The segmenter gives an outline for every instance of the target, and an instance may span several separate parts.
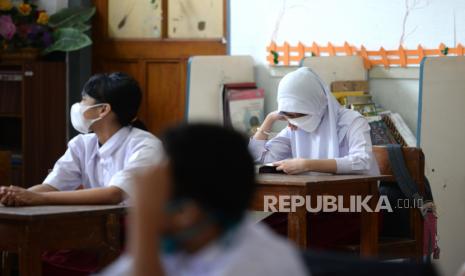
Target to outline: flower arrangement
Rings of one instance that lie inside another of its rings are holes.
[[[0,0],[0,51],[15,51],[32,48],[41,51],[43,55],[55,51],[62,51],[67,52],[81,49],[87,46],[91,45],[92,41],[86,33],[91,27],[87,23],[95,12],[95,8],[65,8],[50,16],[46,11],[38,9],[40,8],[30,0],[25,0],[18,4],[14,4],[11,0]]]

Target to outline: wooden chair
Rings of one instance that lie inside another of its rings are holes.
[[[379,254],[381,258],[414,258],[420,261],[423,255],[423,219],[417,208],[410,208],[410,223],[411,239],[385,239],[381,238]],[[425,160],[423,152],[420,148],[406,147],[403,150],[403,154],[406,165],[410,175],[418,186],[420,193],[424,196],[425,190]],[[397,182],[396,181],[391,168],[386,147],[378,146],[373,147],[373,152],[377,160],[382,175],[390,175],[390,180],[388,181]]]
[[[391,259],[410,258],[420,261],[423,255],[423,219],[417,208],[410,208],[410,224],[411,238],[386,238],[380,237],[379,244],[379,257],[383,259]],[[406,166],[411,176],[418,186],[420,192],[423,196],[425,189],[424,166],[424,154],[420,148],[406,147],[403,150],[403,154]],[[389,176],[386,181],[392,182],[396,182],[390,163],[388,155],[387,148],[383,146],[373,146],[373,152],[378,163],[381,174]],[[359,252],[360,245],[351,245],[345,246],[343,248],[352,252]]]

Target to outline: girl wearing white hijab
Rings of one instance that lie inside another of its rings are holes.
[[[304,67],[286,75],[281,81],[278,88],[278,110],[269,114],[250,142],[249,147],[256,161],[260,163],[273,163],[279,170],[289,174],[298,174],[312,172],[347,174],[364,174],[375,175],[380,173],[375,159],[372,153],[372,147],[369,124],[365,118],[357,112],[344,108],[338,103],[325,84],[310,68]],[[289,124],[277,136],[270,140],[268,138],[273,125],[277,120],[286,120]]]

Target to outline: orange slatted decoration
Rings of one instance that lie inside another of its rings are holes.
[[[365,68],[369,69],[374,66],[381,65],[387,68],[393,66],[406,67],[410,65],[418,65],[425,56],[444,56],[448,55],[455,56],[461,56],[465,55],[465,50],[463,45],[459,44],[454,48],[450,48],[441,43],[437,49],[425,49],[420,45],[415,49],[405,49],[401,46],[395,50],[385,50],[382,46],[378,51],[372,50],[366,50],[363,44],[359,49],[345,42],[343,46],[335,46],[329,42],[326,46],[321,46],[314,42],[309,47],[300,42],[296,46],[292,46],[287,42],[279,46],[273,41],[267,48],[268,55],[267,59],[270,65],[282,65],[286,66],[293,65],[298,65],[304,57],[313,56],[344,56],[358,55],[363,57]]]

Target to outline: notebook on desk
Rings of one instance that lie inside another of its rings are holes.
[[[267,163],[269,164],[258,165],[256,166],[256,170],[258,174],[270,173],[275,174],[284,174],[286,173],[282,171],[278,171],[276,168],[278,167],[274,165],[271,163]]]

